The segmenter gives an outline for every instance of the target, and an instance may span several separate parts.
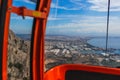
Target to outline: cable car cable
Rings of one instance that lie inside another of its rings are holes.
[[[109,52],[108,51],[108,43],[109,31],[109,23],[110,11],[110,0],[108,0],[108,5],[107,18],[107,23],[106,36],[106,48],[105,53]]]

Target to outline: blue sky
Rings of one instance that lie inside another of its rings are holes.
[[[48,20],[46,34],[53,35],[67,35],[82,36],[80,35],[89,36],[104,36],[106,33],[106,26],[107,4],[107,0],[52,0],[50,14]],[[113,35],[116,36],[120,35],[120,0],[111,0],[111,7],[110,18],[110,22],[109,35]],[[27,16],[25,20],[22,20],[22,17],[20,17],[16,16],[18,15],[12,14],[11,21],[11,29],[16,33],[22,34],[20,33],[28,34],[31,32],[32,18],[28,17]],[[25,6],[29,8],[30,9],[35,9],[35,3],[32,2],[28,0],[13,0],[13,5],[18,6]]]

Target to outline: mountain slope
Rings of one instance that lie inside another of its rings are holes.
[[[8,80],[29,80],[29,73],[30,75],[29,70],[30,69],[29,66],[30,61],[29,63],[30,60],[29,57],[30,45],[30,41],[25,41],[19,38],[10,30],[9,33],[9,38],[8,53]]]

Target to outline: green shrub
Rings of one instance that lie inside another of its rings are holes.
[[[20,63],[18,62],[14,64],[14,67],[18,68],[20,73],[21,71],[22,73],[23,67],[24,66]]]

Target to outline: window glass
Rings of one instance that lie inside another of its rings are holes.
[[[45,46],[45,71],[50,69],[58,65],[65,64],[81,64],[94,65],[111,67],[115,67],[120,66],[120,50],[118,46],[118,48],[114,47],[119,44],[118,41],[116,42],[113,39],[113,42],[109,40],[108,48],[108,52],[104,51],[106,50],[106,38],[107,14],[108,4],[107,0],[52,0],[51,8],[49,17],[47,25],[46,35]],[[111,10],[110,14],[111,14],[110,18],[109,37],[110,38],[117,39],[119,39],[119,26],[118,26],[120,22],[119,21],[119,6],[120,6],[118,2],[120,2],[119,0],[111,0]],[[113,43],[114,42],[117,44],[115,44]]]
[[[8,80],[30,80],[30,46],[32,30],[33,24],[33,19],[35,19],[31,17],[27,17],[25,16],[24,20],[23,17],[12,13],[11,15],[10,24],[9,36],[8,53]],[[23,6],[29,9],[35,10],[36,6],[36,3],[33,2],[29,0],[13,0],[13,6],[15,6],[19,7]]]

